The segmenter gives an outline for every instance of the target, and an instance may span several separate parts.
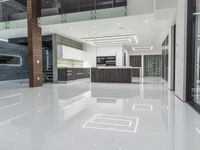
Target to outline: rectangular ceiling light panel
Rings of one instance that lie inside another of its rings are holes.
[[[152,46],[135,46],[131,48],[135,51],[146,50],[153,50],[154,47]]]
[[[139,43],[137,38],[136,35],[120,35],[116,36],[109,36],[99,37],[83,38],[81,40],[87,43],[98,46],[99,45],[106,45],[121,44],[121,45],[126,44],[137,44]]]

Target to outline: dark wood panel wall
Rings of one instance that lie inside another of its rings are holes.
[[[43,78],[42,59],[42,34],[41,29],[38,25],[38,19],[37,19],[41,14],[41,1],[39,0],[27,0],[27,11],[28,29],[28,46],[29,52],[28,56],[29,62],[29,86],[31,87],[35,87],[42,86],[43,84]]]

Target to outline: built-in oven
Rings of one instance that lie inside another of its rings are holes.
[[[101,66],[106,64],[106,57],[97,57],[97,66]]]
[[[97,57],[97,66],[116,66],[116,56],[100,56],[102,57]]]
[[[114,56],[110,56],[106,58],[106,66],[116,66],[116,57]]]

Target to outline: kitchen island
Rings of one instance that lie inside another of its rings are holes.
[[[63,68],[58,68],[58,81],[66,81],[75,80],[79,79],[90,78],[90,68],[72,67],[65,67]]]
[[[91,68],[91,82],[99,82],[116,83],[131,83],[132,81],[132,67],[94,67],[96,68]]]

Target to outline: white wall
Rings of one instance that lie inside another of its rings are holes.
[[[123,49],[123,53],[127,54],[126,55],[126,66],[130,66],[130,57],[128,51],[125,49]],[[123,58],[123,64],[124,62],[124,56]],[[122,65],[125,66],[125,64]]]
[[[154,0],[127,0],[128,7],[127,5],[128,13],[128,15],[136,15],[149,13],[153,13],[154,11]]]
[[[86,44],[85,45],[84,43],[83,48],[86,52],[87,53],[86,57],[86,61],[90,64],[91,67],[96,67],[96,63],[97,49],[96,47]]]
[[[162,9],[176,7],[177,1],[178,0],[155,0],[155,9]]]
[[[123,55],[124,51],[122,46],[111,46],[97,47],[86,44],[83,47],[86,52],[86,60],[91,66],[92,67],[96,67],[96,57],[101,56],[116,56],[116,65],[119,66],[123,66],[124,64],[124,56],[123,58],[124,54]]]
[[[186,53],[187,39],[186,41],[187,33],[186,35],[187,27],[187,0],[178,0],[177,7],[177,13],[176,28],[177,26],[176,33],[176,73],[175,92],[175,93],[181,100],[186,101]]]
[[[166,39],[166,36],[169,35],[169,39],[168,54],[168,89],[170,90],[174,90],[174,86],[173,88],[174,82],[174,63],[176,63],[172,61],[174,61],[174,47],[173,49],[174,44],[172,40],[175,40],[171,37],[175,35],[172,35],[172,25],[173,27],[176,23],[176,14],[175,12],[173,16],[171,16],[171,18],[166,25],[166,29],[169,29],[165,31],[164,35],[167,35],[164,37],[163,38],[163,42],[165,37]]]
[[[172,90],[172,81],[173,83],[172,79],[173,81],[172,76],[173,71],[172,68],[173,68],[172,64],[173,66],[172,62],[173,64],[172,60],[173,56],[172,45],[172,36],[170,28],[171,29],[169,26],[169,35],[168,33],[169,37],[168,54],[168,89],[171,90]]]
[[[177,1],[178,0],[127,0],[128,7],[127,5],[128,13],[128,15],[138,15],[142,14],[153,13],[157,10],[160,9],[164,9],[176,7]]]
[[[172,30],[169,31],[169,44],[168,59],[168,86],[169,90],[173,91],[175,90],[174,87],[175,82],[174,84],[174,77],[175,79],[174,74],[174,63],[175,65],[174,59],[175,55],[174,57],[174,45],[175,47],[174,43],[175,45],[174,40],[174,36],[173,38],[174,34],[174,29],[173,31],[172,27],[174,24],[170,27],[168,27]]]
[[[172,41],[171,36],[172,38],[171,31],[171,27],[175,25],[176,23],[176,17],[177,17],[176,13],[176,9],[172,9],[172,11],[174,11],[173,15],[170,15],[168,21],[166,21],[165,30],[163,30],[162,37],[161,39],[164,41],[167,35],[169,35],[169,39],[168,56],[168,86],[169,90],[174,90],[173,88],[174,72],[174,63],[172,58],[174,57],[174,53],[172,47]],[[176,4],[177,0],[171,1],[173,0],[168,1],[164,0],[158,1],[160,0],[156,0],[156,9],[160,9],[164,7],[174,7]],[[151,53],[160,54],[162,54],[161,47],[162,47],[160,44],[160,48],[155,48],[158,49],[151,52]],[[162,12],[158,11],[155,13],[158,13],[159,16],[163,16],[159,14]],[[160,2],[164,2],[163,3],[167,5],[164,5]],[[143,53],[145,54],[145,52],[140,52]],[[165,10],[167,10],[166,8]]]

